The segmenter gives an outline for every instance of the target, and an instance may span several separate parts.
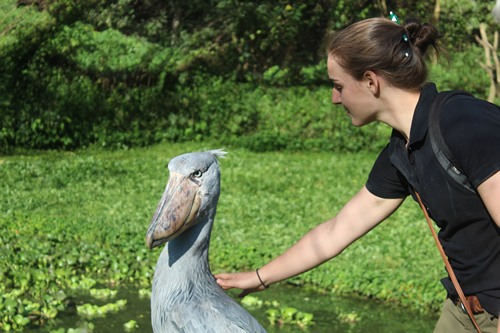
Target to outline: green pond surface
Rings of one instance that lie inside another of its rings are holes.
[[[408,309],[370,299],[354,297],[341,297],[337,295],[321,293],[282,283],[275,285],[263,292],[252,294],[264,301],[278,301],[281,306],[294,307],[300,311],[314,314],[315,324],[306,328],[301,328],[297,325],[271,326],[265,314],[268,307],[254,308],[247,308],[263,325],[269,332],[368,332],[372,333],[383,332],[432,332],[439,315],[425,315],[413,312]],[[75,306],[71,306],[48,325],[35,328],[27,328],[22,332],[49,332],[64,328],[75,328],[81,326],[85,322],[94,324],[94,333],[138,332],[143,333],[152,332],[150,321],[150,301],[148,297],[140,297],[137,289],[120,288],[115,297],[105,300],[100,300],[87,296],[76,295],[70,298],[75,305],[86,303],[101,305],[125,298],[127,302],[126,308],[118,312],[109,314],[102,318],[83,319],[78,316]],[[138,326],[135,330],[126,331],[123,324],[135,319]],[[353,322],[341,320],[351,313],[359,320]],[[230,290],[229,295],[238,300],[236,290]]]

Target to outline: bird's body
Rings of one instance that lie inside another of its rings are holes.
[[[224,292],[216,282],[211,272],[208,259],[210,237],[220,190],[220,174],[216,158],[223,155],[220,151],[209,151],[209,152],[185,154],[175,158],[169,163],[170,177],[164,194],[159,204],[146,238],[149,248],[158,246],[168,241],[158,260],[153,281],[151,304],[153,330],[155,333],[176,332],[190,333],[199,332],[207,333],[240,332],[266,332],[262,326],[244,309]]]

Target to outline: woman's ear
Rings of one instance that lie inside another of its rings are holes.
[[[372,93],[374,96],[378,96],[380,91],[380,87],[381,81],[380,83],[380,78],[375,72],[371,71],[366,71],[363,76],[363,80],[367,87]]]

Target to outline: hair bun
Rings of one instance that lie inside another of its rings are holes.
[[[437,41],[440,37],[437,30],[433,25],[426,23],[421,25],[419,19],[406,19],[403,24],[404,28],[408,31],[410,40],[413,45],[421,51],[419,52],[423,55],[426,51],[429,46],[433,46],[437,51]]]

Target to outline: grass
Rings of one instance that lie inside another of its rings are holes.
[[[0,277],[6,281],[0,288],[0,313],[0,328],[22,326],[21,318],[30,318],[31,323],[41,323],[56,316],[64,307],[64,295],[73,288],[91,289],[96,283],[150,285],[155,264],[161,250],[148,251],[143,239],[168,178],[167,164],[170,159],[182,153],[217,148],[209,143],[199,144],[185,143],[122,151],[86,150],[75,152],[34,152],[0,157],[0,226],[3,231],[0,237]],[[221,162],[222,190],[211,243],[210,258],[213,272],[255,269],[281,253],[317,224],[334,216],[348,199],[364,184],[377,153],[344,154],[297,152],[277,152],[255,153],[242,149],[227,149],[229,153]],[[401,304],[423,312],[437,312],[446,295],[438,280],[446,274],[437,250],[417,204],[408,199],[394,215],[343,252],[340,256],[311,271],[287,281],[296,284],[307,284],[319,289],[345,294],[355,293]]]

